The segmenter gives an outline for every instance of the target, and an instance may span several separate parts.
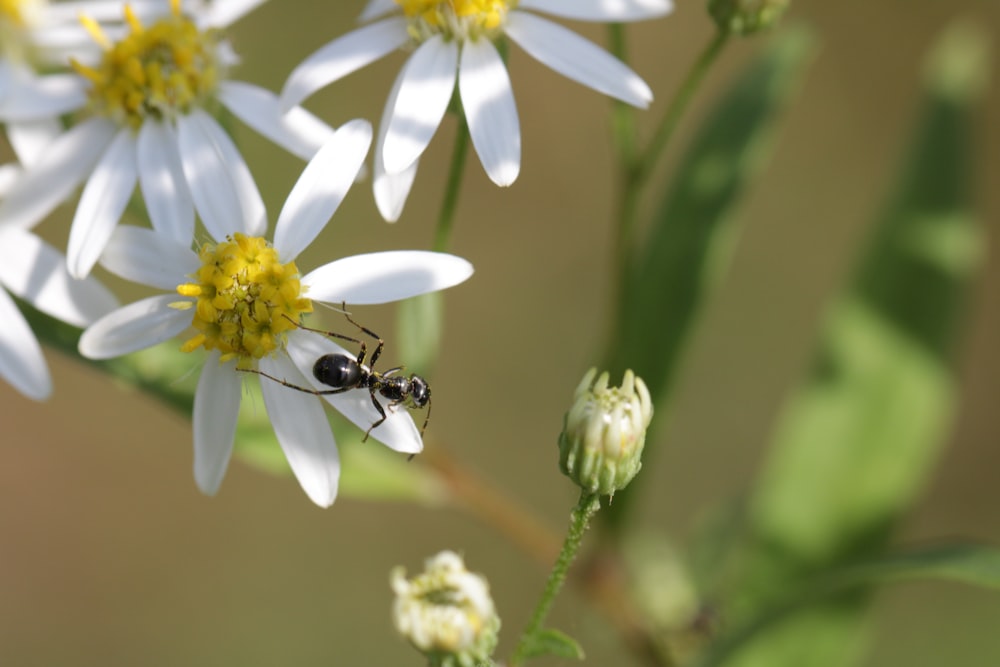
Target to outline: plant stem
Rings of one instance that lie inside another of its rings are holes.
[[[469,134],[464,112],[457,112],[457,126],[448,178],[434,237],[433,250],[439,252],[447,252],[450,248],[454,217],[460,191],[466,158],[468,152]]]
[[[515,667],[523,662],[534,638],[541,629],[545,619],[557,595],[565,581],[571,565],[578,551],[590,520],[600,507],[599,495],[583,492],[576,506],[571,513],[570,527],[561,550],[538,603],[526,628],[523,632],[510,662],[510,667]]]

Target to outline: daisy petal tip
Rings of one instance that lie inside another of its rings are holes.
[[[313,503],[323,509],[327,509],[333,505],[336,499],[336,489],[333,489],[330,493],[322,495],[314,493],[309,496]]]
[[[46,374],[30,380],[25,379],[20,382],[11,383],[21,394],[30,399],[37,402],[44,402],[50,399],[53,392],[53,388],[50,376]]]
[[[203,495],[211,497],[216,496],[224,479],[227,466],[218,467],[196,457],[193,469],[195,482],[198,489]]]
[[[500,187],[510,187],[515,182],[519,175],[520,165],[515,163],[502,165],[490,172],[489,177],[493,183]]]

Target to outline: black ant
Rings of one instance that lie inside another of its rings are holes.
[[[424,422],[420,432],[421,439],[429,421],[431,406],[431,389],[426,380],[414,373],[407,377],[394,374],[404,369],[401,365],[382,372],[376,371],[374,367],[384,348],[384,340],[377,334],[353,320],[343,304],[343,312],[348,321],[379,342],[369,360],[365,365],[367,350],[365,341],[341,334],[307,327],[292,321],[301,329],[359,344],[360,350],[356,360],[344,354],[327,354],[318,358],[313,367],[313,376],[320,382],[333,388],[328,390],[319,390],[299,386],[256,369],[238,369],[266,377],[287,387],[319,396],[343,393],[353,389],[368,389],[372,403],[380,416],[365,433],[362,442],[366,442],[371,432],[388,418],[386,412],[376,397],[376,392],[390,401],[389,408],[391,412],[398,404],[413,409],[427,408]]]

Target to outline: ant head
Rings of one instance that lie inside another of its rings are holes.
[[[424,407],[429,403],[431,396],[431,390],[429,384],[421,377],[417,375],[412,375],[410,379],[410,396],[413,403],[416,407]]]
[[[359,364],[353,359],[343,354],[328,354],[319,358],[315,363],[313,369],[314,377],[320,382],[334,388],[349,388],[358,386],[362,378],[362,374]]]

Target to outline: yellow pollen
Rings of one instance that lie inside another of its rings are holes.
[[[0,0],[0,20],[7,22],[19,27],[24,27],[25,23],[24,16],[22,10],[22,0]]]
[[[174,118],[202,104],[216,89],[220,76],[220,64],[216,58],[219,36],[216,30],[200,31],[191,19],[181,14],[179,1],[172,0],[171,13],[149,26],[144,26],[129,4],[125,6],[124,14],[130,33],[116,43],[111,43],[98,24],[88,17],[81,17],[81,21],[93,38],[105,50],[100,63],[92,67],[73,60],[73,68],[92,83],[91,101],[96,111],[121,123],[137,129],[148,116],[158,120]]]
[[[517,0],[394,0],[410,20],[409,29],[411,36],[418,41],[423,41],[436,34],[443,34],[447,39],[464,40],[474,40],[482,36],[492,39],[503,26],[507,13],[517,4]]]
[[[32,36],[32,28],[36,26],[42,6],[41,0],[0,0],[0,59],[21,63],[34,63],[36,45]]]
[[[243,359],[259,359],[285,345],[287,330],[294,329],[302,314],[313,311],[311,300],[304,297],[298,270],[293,261],[281,265],[277,252],[265,239],[236,233],[223,243],[202,245],[199,255],[202,265],[192,277],[192,282],[178,285],[177,293],[196,300],[192,302],[180,302],[171,305],[177,308],[191,308],[193,312],[192,326],[199,332],[183,344],[182,350],[189,352],[199,348],[221,351],[223,361],[236,357]]]

